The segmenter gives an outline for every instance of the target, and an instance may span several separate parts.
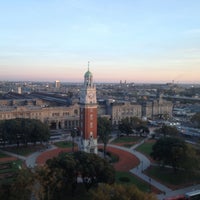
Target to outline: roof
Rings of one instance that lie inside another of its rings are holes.
[[[88,70],[85,74],[84,77],[91,77],[92,75],[92,74],[89,70],[88,68]]]

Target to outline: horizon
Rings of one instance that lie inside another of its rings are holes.
[[[177,1],[169,0],[165,2],[157,0],[147,1],[149,0],[125,0],[124,2],[113,0],[108,1],[104,0],[100,1],[80,0],[36,1],[32,0],[28,1],[23,0],[15,1],[2,1],[0,11],[0,20],[1,28],[0,37],[1,41],[0,50],[0,80],[19,81],[52,81],[59,80],[62,82],[82,82],[84,73],[87,71],[87,62],[90,61],[90,69],[94,76],[94,82],[118,83],[120,80],[124,81],[138,83],[167,83],[200,84],[200,13],[199,14],[200,1],[196,0],[179,0]]]
[[[198,82],[127,82],[126,80],[119,80],[119,81],[111,82],[100,81],[96,82],[94,80],[94,84],[120,84],[120,81],[121,81],[122,84],[126,83],[127,85],[129,84],[140,85],[144,84],[145,85],[165,85],[169,84],[180,85],[200,85],[200,81]],[[62,84],[83,84],[84,80],[80,81],[68,81],[52,80],[44,80],[40,81],[34,80],[19,80],[15,79],[17,80],[0,80],[0,84],[1,82],[16,83],[50,83],[54,84],[57,81],[58,81]]]

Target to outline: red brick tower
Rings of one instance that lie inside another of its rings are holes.
[[[88,71],[85,73],[84,78],[84,84],[82,90],[81,88],[80,97],[80,124],[81,138],[79,146],[79,149],[88,153],[96,153],[97,155],[97,107],[96,92],[96,88],[93,82],[93,76],[91,72],[89,70],[89,64],[88,67]]]

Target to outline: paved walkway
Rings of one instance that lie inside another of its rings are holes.
[[[145,156],[139,152],[134,149],[138,146],[140,146],[137,144],[130,148],[123,147],[121,146],[113,145],[109,144],[108,146],[109,146],[123,150],[128,152],[134,155],[140,160],[140,164],[136,167],[130,170],[130,172],[137,176],[148,183],[152,186],[153,186],[159,189],[160,191],[168,193],[172,191],[172,190],[164,185],[163,185],[157,181],[149,177],[143,173],[143,170],[147,169],[150,165],[151,164],[149,159]],[[139,144],[141,144],[145,141],[143,141]]]
[[[50,145],[48,149],[46,149],[43,151],[38,151],[28,156],[25,161],[27,167],[32,168],[34,168],[36,165],[36,160],[39,155],[44,152],[49,151],[50,151],[57,148],[56,146],[52,145]]]
[[[1,152],[5,154],[9,155],[13,157],[15,157],[21,160],[25,161],[26,166],[30,168],[34,168],[36,165],[36,160],[39,155],[44,152],[53,150],[53,149],[57,148],[56,146],[52,145],[50,145],[48,149],[46,149],[43,151],[39,150],[41,151],[34,152],[34,153],[30,155],[25,157],[15,153],[13,153],[6,151],[0,149],[0,153]]]
[[[148,183],[150,183],[148,184],[157,188],[164,193],[161,193],[163,194],[157,195],[158,200],[163,200],[164,197],[168,197],[173,196],[180,194],[183,194],[187,192],[195,190],[200,189],[200,184],[174,191],[164,185],[153,179],[144,174],[143,171],[148,168],[151,164],[150,160],[145,156],[141,153],[135,150],[136,148],[145,142],[148,138],[141,141],[141,142],[135,145],[134,145],[130,148],[128,148],[121,146],[110,144],[106,145],[108,146],[122,150],[130,153],[137,157],[140,161],[140,164],[136,167],[130,170],[130,172],[137,176]],[[26,157],[16,154],[2,150],[0,150],[1,152],[20,159],[24,161],[29,168],[34,168],[36,164],[36,160],[39,155],[44,152],[49,151],[50,151],[57,148],[57,147],[53,145],[49,145],[51,146],[47,149],[43,151],[38,151]]]
[[[157,188],[162,192],[164,193],[157,195],[158,200],[163,200],[163,198],[168,197],[175,196],[180,194],[184,194],[187,192],[196,190],[200,189],[200,184],[189,187],[183,188],[178,190],[174,190],[174,191],[166,186],[155,180],[149,177],[143,173],[143,170],[147,169],[151,164],[150,160],[144,155],[141,153],[135,150],[136,148],[145,142],[145,140],[148,140],[148,138],[146,138],[139,143],[135,145],[134,145],[130,148],[128,148],[111,144],[108,144],[108,147],[109,146],[123,150],[128,152],[134,155],[140,160],[140,164],[136,167],[130,170],[130,172],[137,176],[148,183],[150,183],[148,184]]]
[[[26,157],[24,156],[22,156],[18,154],[13,153],[6,151],[5,151],[1,149],[0,148],[0,152],[1,152],[10,156],[15,157],[21,160],[25,161],[26,159]]]
[[[181,189],[168,192],[165,194],[156,195],[158,196],[156,197],[160,200],[163,200],[163,198],[170,197],[178,195],[182,195],[180,194],[184,195],[186,192],[190,192],[195,190],[199,190],[200,188],[200,184],[199,184],[197,185],[196,185],[184,188]]]

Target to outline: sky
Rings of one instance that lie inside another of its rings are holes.
[[[90,70],[93,74],[95,82],[118,82],[122,81],[140,83],[165,83],[169,82],[182,83],[200,83],[200,0],[5,0],[0,0],[0,81],[52,81],[59,80],[65,82],[78,82],[83,80],[84,73],[88,70],[88,61],[90,61]]]

